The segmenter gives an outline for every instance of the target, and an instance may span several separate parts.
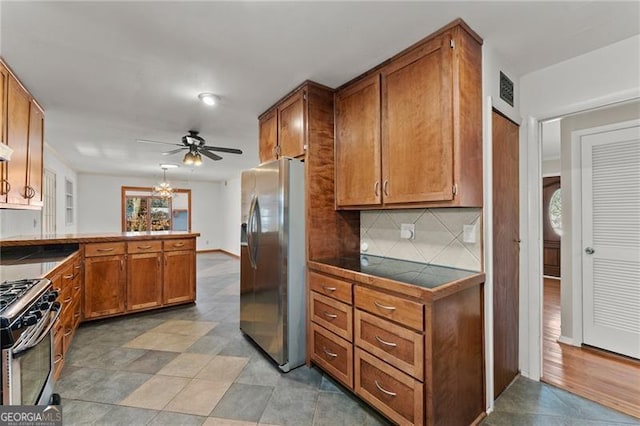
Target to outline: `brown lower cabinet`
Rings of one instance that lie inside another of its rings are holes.
[[[164,254],[165,259],[164,268],[163,293],[163,300],[164,304],[172,304],[189,302],[195,300],[195,251],[169,251]]]
[[[316,262],[309,262],[308,283],[308,362],[316,365],[396,424],[403,425],[465,425],[479,422],[484,416],[483,293],[484,274],[480,273],[442,286],[434,290],[383,279]]]
[[[162,253],[157,252],[155,253],[146,253],[130,254],[128,260],[127,306],[127,311],[142,310],[162,305]]]
[[[118,255],[112,255],[91,257],[85,258],[85,294],[84,315],[85,319],[91,319],[123,313],[125,310],[125,296],[126,274],[125,263],[127,259],[125,255],[120,254]]]

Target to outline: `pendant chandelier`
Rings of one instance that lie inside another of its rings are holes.
[[[163,171],[163,181],[157,185],[153,187],[153,196],[158,197],[164,199],[169,199],[174,197],[175,193],[174,189],[170,185],[170,184],[166,179],[166,173],[167,167],[162,167]]]

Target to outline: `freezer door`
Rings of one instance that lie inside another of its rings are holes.
[[[281,160],[263,165],[256,169],[256,199],[253,217],[255,221],[254,227],[256,234],[251,238],[252,242],[256,247],[254,260],[256,265],[254,294],[255,317],[251,336],[258,345],[264,350],[280,365],[286,362],[286,358],[284,312],[286,308],[286,273],[285,266],[286,240],[283,235],[284,229],[284,219],[283,215],[285,198],[284,187],[282,180],[286,177],[281,172],[289,164],[285,161]]]

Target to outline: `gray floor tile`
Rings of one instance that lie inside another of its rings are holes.
[[[277,383],[276,387],[283,387],[301,390],[318,390],[321,384],[322,376],[321,371],[314,367],[310,368],[305,365],[297,368],[285,374],[281,375]]]
[[[327,375],[323,373],[322,379],[320,385],[320,391],[324,392],[341,393],[345,392],[338,383]]]
[[[90,402],[67,399],[63,398],[62,405],[63,424],[66,426],[77,425],[88,425],[99,419],[112,409],[112,405]]]
[[[227,391],[210,415],[210,416],[231,419],[256,422],[261,418],[273,391],[273,387],[254,385],[250,385],[235,383]]]
[[[161,411],[147,424],[152,425],[175,426],[198,426],[203,424],[206,419],[205,417],[196,416],[178,413],[164,411]]]
[[[91,367],[90,363],[96,358],[105,354],[110,351],[113,347],[91,343],[88,338],[86,342],[78,341],[75,337],[70,347],[65,356],[65,366],[70,365],[87,366]]]
[[[234,322],[226,322],[220,323],[213,329],[207,334],[211,336],[215,336],[228,337],[226,338],[237,336],[241,334],[239,327],[239,322],[238,321]]]
[[[541,414],[522,413],[500,412],[494,412],[480,424],[488,426],[578,426],[621,426],[622,424],[610,421],[594,421],[582,419],[578,419],[564,416],[556,416]]]
[[[240,356],[249,357],[262,356],[266,356],[261,352],[245,337],[241,335],[237,335],[230,339],[224,347],[220,350],[219,355]]]
[[[113,372],[101,369],[85,368],[77,368],[69,374],[62,374],[61,378],[54,386],[54,391],[60,394],[63,398],[76,399],[84,399],[89,389],[99,383],[103,382],[113,375]],[[98,400],[97,402],[103,402]],[[66,366],[64,368],[66,371]]]
[[[261,423],[282,425],[283,426],[312,426],[319,391],[306,390],[290,387],[275,388],[267,405],[260,419]]]
[[[74,365],[112,370],[118,370],[139,358],[145,354],[147,350],[139,349],[125,348],[117,347],[119,348],[114,348],[103,354],[92,359],[85,360],[84,362],[76,362]]]
[[[144,354],[123,367],[123,370],[141,373],[151,374],[155,374],[180,354],[175,352],[162,351],[146,350]]]
[[[113,408],[92,424],[98,426],[121,426],[125,425],[130,426],[142,426],[147,424],[157,413],[157,411],[123,406],[113,406]]]
[[[251,384],[267,386],[276,386],[282,374],[283,374],[274,363],[267,359],[266,356],[257,356],[250,359],[250,361],[236,380],[236,383]]]
[[[109,376],[105,379],[96,383],[78,398],[86,401],[90,401],[110,403],[114,404],[119,402],[152,377],[152,375],[125,371],[109,371]]]
[[[571,416],[574,410],[559,398],[551,391],[550,386],[524,378],[519,378],[496,400],[495,407],[495,411],[500,412],[537,414],[566,417]]]
[[[313,426],[355,425],[386,425],[390,424],[381,417],[366,409],[364,403],[360,402],[352,394],[346,394],[327,392],[320,392],[318,397],[317,406],[314,418]]]

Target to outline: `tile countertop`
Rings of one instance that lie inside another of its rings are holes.
[[[484,282],[485,274],[481,272],[459,269],[443,266],[369,255],[360,255],[360,257],[324,259],[309,262],[309,268],[340,276],[346,279],[403,293],[414,297],[418,297],[430,300],[435,300],[473,285]]]
[[[55,234],[41,235],[26,235],[16,236],[0,240],[0,247],[7,247],[37,245],[77,243],[105,242],[127,240],[175,239],[178,238],[188,238],[201,236],[198,232],[176,231],[148,231],[146,232],[97,233]]]

